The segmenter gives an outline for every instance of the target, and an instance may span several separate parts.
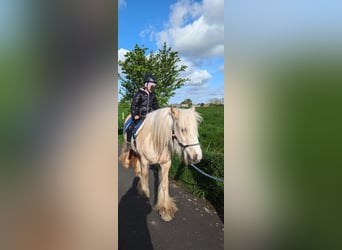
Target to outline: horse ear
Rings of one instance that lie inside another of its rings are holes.
[[[178,112],[179,113],[178,109],[173,107],[174,106],[171,106],[170,111],[171,111],[171,115],[175,118],[179,117],[178,116]]]
[[[190,109],[194,111],[195,111],[195,106],[193,104]]]

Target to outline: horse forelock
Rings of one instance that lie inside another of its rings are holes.
[[[202,118],[197,112],[191,109],[181,109],[181,113],[180,111],[179,114],[178,121],[180,125],[187,128],[191,131],[194,132],[197,137],[198,137],[198,125]]]

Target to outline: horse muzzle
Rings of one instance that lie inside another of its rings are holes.
[[[200,152],[192,152],[194,151],[191,152],[186,154],[187,156],[187,161],[189,164],[198,163],[202,160],[202,153]]]
[[[195,154],[193,158],[193,163],[199,163],[201,161],[202,157],[203,156],[199,154]]]

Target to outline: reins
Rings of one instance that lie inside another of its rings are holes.
[[[211,175],[205,172],[197,167],[193,164],[190,164],[193,168],[202,174],[208,177],[217,181],[224,182],[224,179],[223,178],[219,178]]]
[[[193,168],[202,174],[208,177],[217,181],[223,182],[225,181],[221,178],[216,177],[204,172],[204,171],[200,169],[193,164],[190,164]],[[172,129],[172,139],[176,140],[181,147],[183,151],[186,147],[194,146],[199,145],[201,144],[199,143],[189,144],[185,145],[179,141],[179,140],[175,134],[174,129]]]

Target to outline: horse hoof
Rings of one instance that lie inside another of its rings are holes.
[[[160,215],[162,220],[163,220],[167,222],[171,221],[174,217],[176,209],[170,208],[172,209],[160,209],[159,212]]]
[[[159,214],[161,215],[161,219],[167,222],[171,221],[173,218],[171,215],[167,214]]]

